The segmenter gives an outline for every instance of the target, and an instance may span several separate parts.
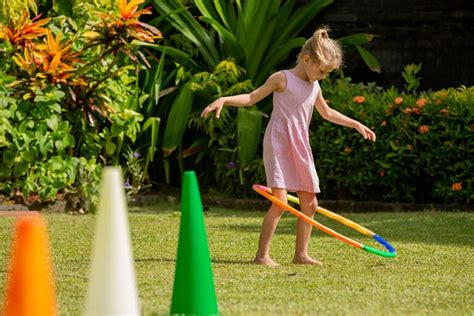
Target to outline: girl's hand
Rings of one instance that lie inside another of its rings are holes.
[[[376,137],[375,133],[366,126],[360,123],[356,126],[357,131],[366,139],[370,140],[374,142],[376,141]]]
[[[203,118],[207,118],[208,114],[213,111],[217,112],[216,113],[216,118],[219,118],[220,116],[221,111],[224,105],[224,102],[222,98],[218,98],[218,99],[209,105],[202,111],[201,116]]]

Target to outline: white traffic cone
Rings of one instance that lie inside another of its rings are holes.
[[[134,315],[140,315],[140,310],[130,240],[129,236],[128,217],[121,170],[115,167],[105,167],[102,173],[98,211],[89,279],[84,316]]]

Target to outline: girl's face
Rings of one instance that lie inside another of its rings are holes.
[[[318,61],[314,61],[310,56],[306,55],[303,56],[303,57],[305,73],[308,78],[308,80],[312,82],[316,80],[322,80],[326,78],[329,74],[331,72],[335,69],[335,65],[326,65],[322,64]]]

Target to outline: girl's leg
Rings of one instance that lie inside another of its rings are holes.
[[[254,263],[272,266],[276,266],[279,264],[271,259],[269,254],[270,248],[271,239],[281,216],[285,210],[274,204],[272,204],[265,216],[263,220],[259,242],[258,250],[255,258]],[[273,195],[282,201],[287,203],[287,193],[285,189],[276,188],[272,188]]]
[[[322,265],[322,263],[310,257],[308,253],[308,246],[311,235],[312,225],[309,224],[298,218],[296,232],[296,237],[295,254],[293,260],[294,263],[299,264],[309,264]],[[315,212],[318,205],[317,200],[315,193],[309,192],[299,191],[297,192],[300,202],[301,212],[308,216],[312,218]]]

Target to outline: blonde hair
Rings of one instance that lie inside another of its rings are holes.
[[[330,38],[328,34],[330,30],[328,26],[322,26],[316,30],[311,38],[309,38],[303,46],[298,56],[298,62],[301,60],[302,56],[306,54],[310,56],[313,60],[318,61],[325,65],[332,65],[337,69],[341,66],[342,62],[342,50],[341,46],[337,41]]]

